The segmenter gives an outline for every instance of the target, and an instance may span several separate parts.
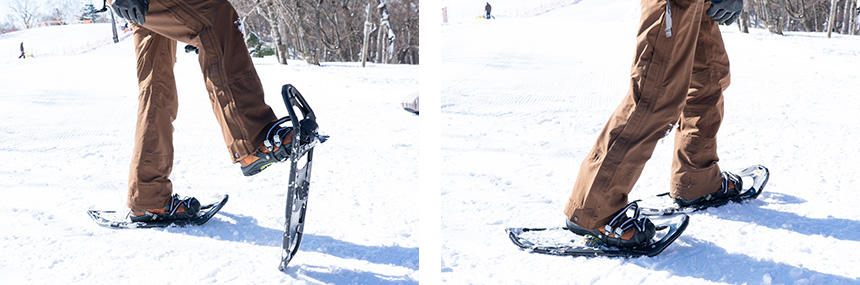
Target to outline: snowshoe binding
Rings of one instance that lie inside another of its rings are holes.
[[[618,212],[615,215],[611,221],[602,227],[595,230],[589,230],[581,227],[568,219],[566,219],[566,227],[572,232],[578,235],[594,237],[604,245],[622,248],[638,248],[645,247],[655,234],[655,225],[646,217],[640,215],[640,210],[635,200]]]
[[[141,211],[130,211],[129,218],[132,222],[147,222],[163,220],[183,220],[195,217],[200,209],[201,205],[197,199],[193,197],[180,198],[179,194],[174,194],[163,208],[149,209]]]

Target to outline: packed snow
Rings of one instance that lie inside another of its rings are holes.
[[[788,33],[783,37],[753,28],[750,34],[740,33],[736,25],[721,27],[731,62],[732,85],[725,93],[725,118],[718,137],[721,168],[734,171],[756,163],[770,167],[771,179],[759,199],[692,214],[688,230],[659,256],[627,259],[546,256],[522,251],[512,244],[503,230],[508,227],[546,227],[563,225],[563,210],[580,165],[609,116],[626,93],[639,18],[640,0],[586,0],[541,14],[504,17],[501,12],[510,1],[494,1],[494,11],[500,11],[496,19],[457,18],[442,26],[442,142],[442,281],[458,284],[642,284],[746,283],[751,284],[860,284],[860,197],[857,193],[859,151],[856,144],[860,131],[853,116],[860,107],[860,37],[835,34],[831,40],[821,33]],[[674,133],[659,143],[629,199],[639,199],[668,191]],[[484,1],[467,1],[480,16]]]
[[[417,284],[418,242],[414,234],[419,214],[414,209],[416,193],[418,117],[401,110],[402,97],[418,92],[417,66],[370,64],[366,69],[355,63],[325,63],[319,67],[292,60],[287,66],[277,64],[272,57],[254,60],[266,91],[266,101],[281,117],[287,114],[279,92],[283,83],[295,84],[317,114],[321,132],[332,139],[316,147],[304,239],[286,273],[279,272],[288,165],[275,165],[254,177],[243,177],[238,165],[232,164],[210,105],[196,56],[179,52],[175,70],[179,94],[179,113],[174,125],[175,165],[171,176],[176,194],[195,196],[206,204],[227,193],[231,198],[221,212],[203,226],[156,229],[116,230],[98,226],[85,214],[88,209],[112,209],[125,211],[128,172],[137,110],[137,91],[134,48],[130,39],[101,46],[91,51],[59,52],[111,39],[110,29],[99,25],[40,28],[1,36],[4,58],[0,62],[0,186],[4,198],[0,202],[0,284],[130,283],[319,284]],[[29,51],[52,51],[26,59],[15,59],[21,40]],[[43,34],[64,34],[62,41],[44,39]]]

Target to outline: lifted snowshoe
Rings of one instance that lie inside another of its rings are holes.
[[[319,136],[315,114],[301,94],[294,86],[287,84],[282,87],[282,96],[290,116],[280,119],[278,124],[289,124],[293,130],[302,130],[297,132],[292,132],[292,139],[293,143],[289,145],[291,149],[287,158],[290,164],[289,182],[287,191],[285,217],[285,228],[283,236],[282,257],[278,270],[286,271],[287,266],[293,257],[297,253],[302,236],[307,204],[313,157],[313,151],[315,144],[325,142],[329,136]],[[266,144],[280,145],[280,141],[274,141],[278,136],[268,138]]]

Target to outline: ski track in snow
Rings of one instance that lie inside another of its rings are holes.
[[[748,34],[739,33],[736,26],[721,27],[732,65],[732,84],[725,94],[725,116],[718,139],[722,168],[733,171],[760,162],[771,169],[771,179],[760,199],[693,214],[687,231],[660,255],[652,258],[575,258],[539,255],[518,250],[505,236],[505,227],[561,227],[564,207],[582,161],[608,118],[626,93],[639,16],[639,0],[588,0],[531,17],[502,17],[489,21],[470,16],[452,19],[442,29],[443,50],[442,133],[442,196],[443,280],[455,284],[533,284],[600,283],[623,284],[651,283],[668,284],[728,283],[769,284],[860,284],[860,223],[857,165],[860,155],[855,144],[860,132],[851,116],[860,106],[860,74],[860,37],[836,35],[831,40],[821,33],[790,33],[780,37],[757,29]],[[661,140],[630,196],[631,201],[667,191],[674,133]],[[475,13],[481,13],[484,1],[461,2],[477,7]],[[494,12],[513,1],[494,1]]]
[[[272,58],[254,59],[266,92],[266,102],[281,116],[287,114],[280,95],[281,84],[294,83],[317,114],[321,132],[333,137],[316,149],[304,239],[286,274],[276,270],[280,259],[288,165],[276,165],[252,178],[243,177],[237,165],[231,164],[205,89],[196,56],[180,52],[175,70],[179,96],[179,111],[174,126],[175,165],[171,176],[176,194],[197,196],[204,204],[228,193],[231,197],[226,206],[204,226],[142,230],[113,230],[97,226],[85,213],[88,209],[125,209],[128,170],[137,110],[137,91],[134,50],[131,39],[75,56],[41,56],[24,60],[0,60],[0,189],[3,195],[0,206],[0,275],[4,284],[124,283],[129,281],[183,283],[270,284],[284,283],[311,284],[417,284],[418,246],[414,232],[419,214],[414,211],[413,181],[417,179],[417,154],[418,118],[400,109],[401,98],[417,92],[417,66],[371,64],[365,70],[353,63],[327,63],[320,67],[291,60],[289,67],[276,64]],[[31,30],[0,38],[0,45],[16,48],[21,39],[59,32],[70,33],[79,45],[104,36],[84,27],[68,26],[66,30]],[[24,47],[34,50],[64,49],[30,43]]]

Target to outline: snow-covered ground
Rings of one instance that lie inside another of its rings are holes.
[[[860,283],[860,197],[857,193],[860,128],[854,116],[860,108],[860,37],[835,35],[831,40],[819,33],[790,33],[780,37],[757,29],[742,35],[735,26],[721,27],[732,65],[732,85],[725,94],[725,118],[719,135],[721,166],[727,171],[759,163],[769,166],[772,176],[764,194],[757,200],[693,214],[687,232],[659,256],[651,258],[574,258],[538,255],[518,250],[507,238],[503,229],[515,226],[562,226],[564,208],[581,162],[608,118],[626,92],[639,17],[640,0],[587,0],[532,17],[501,17],[494,20],[469,19],[443,26],[442,153],[442,233],[443,280],[457,284],[554,284],[587,283],[630,284],[644,283],[677,284],[713,283],[834,284]],[[673,136],[660,142],[631,195],[632,200],[668,191]]]
[[[10,63],[20,55],[20,43],[24,44],[25,52],[33,57],[56,56],[70,56],[88,52],[100,47],[113,43],[112,26],[108,23],[98,23],[96,24],[84,24],[40,27],[27,30],[22,30],[6,34],[0,35],[0,64]],[[127,38],[131,35],[131,31],[123,31],[121,27],[117,26],[118,38],[123,39]]]
[[[582,0],[530,0],[526,1],[520,0],[440,0],[441,6],[447,10],[448,18],[448,23],[462,23],[471,22],[477,19],[482,19],[485,14],[485,6],[488,2],[491,6],[491,16],[498,18],[523,17],[539,15],[559,8],[577,3]]]
[[[179,52],[176,70],[180,107],[175,126],[175,163],[172,179],[176,193],[195,196],[205,202],[229,193],[230,201],[209,223],[199,227],[134,230],[113,230],[97,226],[86,214],[87,209],[124,209],[137,106],[137,88],[134,51],[131,39],[74,56],[38,56],[26,60],[0,60],[0,196],[0,279],[2,284],[131,283],[207,283],[240,284],[317,283],[354,284],[417,283],[418,245],[414,233],[418,218],[413,182],[417,179],[418,118],[400,109],[402,96],[418,92],[417,66],[371,65],[364,69],[351,63],[310,66],[294,60],[287,66],[277,65],[271,57],[255,61],[270,103],[277,115],[287,114],[279,93],[282,84],[292,83],[301,91],[317,114],[321,132],[332,136],[327,143],[317,146],[304,240],[286,275],[278,270],[284,213],[287,166],[277,165],[252,178],[243,177],[238,165],[231,164],[205,89],[196,56]],[[90,27],[66,26],[66,33],[79,35],[65,38],[65,46],[78,46],[110,36],[110,29],[98,33],[76,32]],[[4,35],[0,43],[14,43],[8,57],[15,57],[19,40],[39,38],[36,30]],[[43,47],[34,42],[27,49],[60,50],[47,41]]]

